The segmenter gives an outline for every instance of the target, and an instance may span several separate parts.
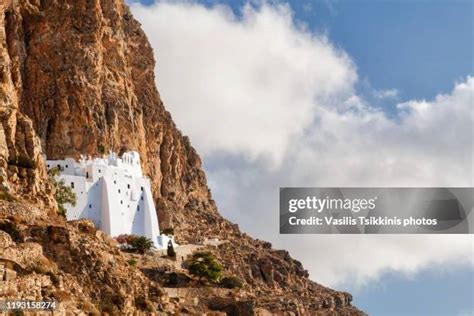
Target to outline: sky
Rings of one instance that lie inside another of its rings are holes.
[[[372,315],[474,315],[473,286],[474,245],[472,236],[384,235],[366,236],[278,235],[278,187],[288,186],[473,186],[473,96],[474,92],[473,45],[473,1],[330,1],[250,2],[220,1],[188,1],[132,3],[132,11],[143,27],[155,51],[157,85],[167,108],[180,128],[188,135],[202,157],[211,189],[221,213],[253,236],[271,241],[275,247],[288,249],[291,255],[304,263],[314,281],[353,293],[355,305]]]

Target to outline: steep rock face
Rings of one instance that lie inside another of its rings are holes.
[[[15,67],[16,61],[11,59],[8,49],[8,38],[12,31],[7,25],[5,19],[8,15],[6,11],[8,3],[1,3],[0,8],[0,194],[4,197],[8,198],[12,195],[20,196],[31,201],[50,207],[54,205],[50,196],[50,188],[45,180],[46,174],[40,143],[30,118],[23,114],[20,109],[21,100],[20,95],[21,87],[18,81],[18,72]]]
[[[216,252],[228,272],[239,276],[245,281],[256,306],[275,312],[291,312],[302,315],[330,314],[359,315],[358,311],[350,305],[350,294],[333,291],[310,281],[301,264],[290,257],[287,252],[272,250],[270,244],[253,239],[240,232],[238,227],[220,216],[209,192],[200,159],[187,138],[182,136],[164,107],[154,83],[154,63],[152,50],[143,32],[122,0],[12,0],[0,5],[0,177],[6,193],[23,198],[48,210],[54,209],[44,166],[42,152],[52,159],[85,154],[96,156],[109,151],[137,150],[140,154],[144,171],[151,178],[153,192],[162,228],[174,226],[178,243],[195,242],[207,237],[215,237],[228,242],[217,247]],[[55,262],[58,272],[74,276],[69,282],[86,294],[85,301],[95,303],[98,299],[92,293],[123,282],[129,270],[120,258],[116,259],[121,279],[113,278],[81,279],[81,274],[98,273],[88,264],[69,271],[68,266],[78,257],[98,262],[99,273],[106,273],[104,267],[116,267],[97,257],[104,253],[119,257],[110,246],[103,245],[106,241],[80,235],[77,227],[60,222],[67,236],[76,236],[62,241],[61,256],[56,256],[55,243],[49,243],[51,231],[30,235],[42,248],[49,260]],[[27,216],[11,207],[6,207],[0,217]],[[91,253],[81,248],[81,242],[87,242],[95,249]],[[124,292],[119,301],[128,307],[127,298]],[[143,277],[134,275],[137,279],[149,284]],[[120,292],[126,285],[110,290]],[[136,290],[139,295],[146,295]]]
[[[145,172],[152,181],[154,195],[158,202],[160,219],[166,224],[175,210],[183,207],[192,196],[197,196],[203,201],[209,200],[204,174],[200,169],[201,162],[186,138],[182,137],[164,108],[154,82],[154,63],[152,50],[142,30],[121,0],[73,0],[65,1],[43,0],[14,2],[5,15],[6,46],[11,63],[12,84],[15,88],[13,95],[18,101],[22,112],[32,119],[48,158],[52,159],[83,154],[99,155],[110,150],[121,152],[127,149],[139,151]]]

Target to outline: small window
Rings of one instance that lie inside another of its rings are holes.
[[[127,188],[130,189],[130,184],[127,184]]]
[[[114,184],[116,184],[116,180],[114,180]]]
[[[123,204],[123,201],[121,199],[120,204]]]
[[[142,193],[144,191],[144,187],[142,185],[141,189]]]
[[[68,165],[65,165],[65,168],[68,168]]]
[[[47,164],[47,167],[50,168],[50,166],[51,165]]]
[[[89,204],[89,208],[92,208],[92,204]]]
[[[74,188],[74,182],[71,182],[71,188]]]
[[[101,173],[101,169],[98,169],[98,172]]]
[[[122,190],[118,189],[118,193],[121,193],[121,191]]]
[[[137,211],[140,211],[140,206],[137,206]]]
[[[145,197],[141,196],[141,200],[144,200],[144,198]]]
[[[90,178],[89,177],[89,172],[86,172],[86,179]]]

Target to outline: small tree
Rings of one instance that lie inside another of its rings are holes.
[[[176,258],[176,252],[175,252],[173,244],[171,240],[168,241],[167,249],[167,253],[168,257],[172,258]]]
[[[171,272],[171,273],[167,275],[166,284],[168,286],[177,286],[179,283],[179,275],[175,272]]]
[[[197,252],[192,255],[189,267],[189,272],[193,275],[199,278],[200,283],[203,278],[209,281],[217,281],[221,276],[223,268],[211,252]]]
[[[76,206],[76,195],[71,187],[67,186],[63,180],[57,180],[60,173],[60,168],[53,168],[48,171],[49,178],[55,189],[55,198],[58,205],[58,213],[66,218],[67,209],[66,211],[65,204],[69,204],[72,206]]]
[[[136,236],[136,238],[132,238],[129,242],[130,246],[135,250],[143,254],[147,251],[153,248],[154,248],[153,241],[150,239],[146,237],[142,236]]]
[[[220,285],[224,287],[225,288],[231,289],[240,288],[243,286],[243,283],[241,279],[235,276],[229,276],[222,278],[220,281]]]
[[[97,147],[98,152],[102,154],[105,154],[107,150],[106,146],[103,144],[99,144]]]

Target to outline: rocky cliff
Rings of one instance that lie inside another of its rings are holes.
[[[16,284],[27,284],[20,288],[7,280],[7,273],[0,270],[0,293],[12,298],[19,295],[32,298],[53,297],[65,302],[64,308],[88,311],[122,311],[149,310],[159,306],[163,310],[179,311],[179,302],[167,306],[159,284],[148,278],[141,270],[130,267],[112,240],[96,231],[88,222],[67,223],[55,214],[56,209],[51,186],[46,177],[43,154],[52,159],[85,154],[96,156],[111,150],[118,152],[134,149],[140,153],[144,171],[150,178],[162,228],[173,227],[178,243],[198,243],[207,235],[227,242],[213,249],[227,271],[245,280],[245,297],[253,307],[237,314],[253,314],[258,307],[273,313],[357,315],[361,312],[351,306],[351,294],[334,291],[310,281],[301,263],[291,258],[286,251],[272,249],[269,243],[255,240],[240,232],[238,227],[220,216],[207,186],[200,159],[187,138],[179,132],[165,108],[155,85],[153,53],[145,35],[122,0],[13,0],[0,3],[0,201],[0,252],[20,253],[18,249],[32,249],[32,255],[18,261]],[[230,303],[225,300],[220,303],[207,302],[207,309],[221,310]],[[37,292],[27,292],[32,281]],[[6,283],[2,288],[2,272]]]

